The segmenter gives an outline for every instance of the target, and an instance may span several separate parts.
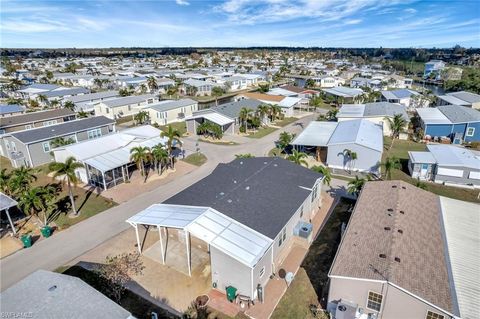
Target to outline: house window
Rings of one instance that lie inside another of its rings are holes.
[[[27,130],[32,128],[32,126],[30,125],[25,125],[25,129]]]
[[[43,144],[42,142],[43,149],[45,153],[51,152],[49,151],[51,150],[50,143],[48,142],[44,142]]]
[[[7,150],[10,150],[10,145],[7,140],[6,145]]]
[[[284,228],[281,233],[279,239],[279,246],[280,246],[285,242],[286,238],[286,228]]]
[[[110,112],[109,113],[109,108],[106,108],[106,113],[109,114]]]
[[[445,318],[444,315],[439,314],[431,311],[427,311],[426,319],[443,319]]]
[[[300,218],[303,217],[304,212],[304,208],[302,204],[300,214]]]
[[[131,105],[128,105],[128,111],[131,111]]]
[[[11,142],[13,151],[16,152],[17,151],[15,142],[11,141],[13,142]]]
[[[260,273],[259,277],[262,278],[265,273],[265,267],[264,265],[260,271]]]
[[[0,134],[4,134],[5,132],[5,130],[4,129],[0,129]]]
[[[466,136],[468,136],[469,137],[474,136],[475,128],[473,127],[468,127],[467,129]]]
[[[52,125],[57,124],[57,120],[53,120],[49,121],[43,122],[43,126],[48,126]]]
[[[383,297],[382,295],[371,291],[368,292],[367,308],[378,312],[380,311]]]
[[[102,136],[102,133],[100,128],[95,129],[87,131],[88,139],[94,139],[99,137]]]

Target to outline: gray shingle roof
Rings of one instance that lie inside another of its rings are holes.
[[[146,108],[151,108],[157,111],[161,112],[171,110],[176,108],[189,106],[195,104],[197,104],[197,101],[190,99],[186,98],[188,99],[171,100],[165,101],[161,101],[157,103],[148,105],[147,104]]]
[[[404,106],[399,104],[387,102],[378,102],[374,103],[366,103],[365,105],[364,116],[394,116],[400,113],[405,120],[409,121],[409,118],[407,114]]]
[[[257,100],[251,99],[243,99],[238,101],[219,105],[219,106],[211,108],[211,109],[216,111],[217,112],[233,119],[239,116],[240,110],[244,107],[255,110],[259,107],[258,106],[262,105],[263,103]]]
[[[437,108],[453,123],[480,122],[480,111],[468,107],[456,105],[446,105],[444,106],[438,106]]]
[[[0,114],[5,114],[12,113],[21,112],[25,111],[25,107],[21,105],[13,104],[7,105],[9,104],[1,104],[0,107]]]
[[[241,223],[265,235],[273,240],[309,195],[314,184],[322,175],[280,158],[264,158],[237,159],[227,164],[219,164],[211,174],[203,179],[165,201],[166,204],[190,205],[211,207]]]
[[[66,100],[69,100],[75,103],[89,101],[95,100],[99,100],[103,98],[118,97],[119,95],[118,91],[102,91],[104,92],[100,92],[88,94],[79,95],[66,98]]]
[[[72,134],[78,132],[115,123],[115,121],[103,116],[94,117],[69,121],[55,125],[38,128],[12,133],[10,134],[25,144],[29,144],[33,142],[41,141]]]
[[[472,103],[476,103],[480,102],[480,95],[474,93],[463,91],[459,91],[461,92],[448,93],[447,95],[453,96],[457,98],[467,102],[471,104]]]
[[[126,310],[80,279],[75,277],[56,273],[44,270],[38,270],[1,293],[1,297],[2,313],[26,314],[32,313],[34,318],[94,318],[117,319],[128,318],[132,315]]]
[[[48,98],[55,97],[59,97],[67,95],[84,94],[90,93],[90,90],[87,89],[82,87],[77,87],[75,88],[70,88],[62,90],[51,91],[43,93],[42,94]]]
[[[155,95],[147,94],[146,95],[132,96],[128,96],[110,100],[100,102],[102,103],[108,107],[117,107],[132,104],[144,102],[148,99],[151,98],[156,99]]]
[[[53,119],[75,115],[75,112],[67,109],[61,108],[63,109],[57,109],[44,111],[34,112],[4,118],[0,118],[0,128],[10,127],[13,126],[25,124]]]

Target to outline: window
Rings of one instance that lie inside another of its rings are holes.
[[[279,239],[279,246],[283,245],[281,244],[285,242],[286,238],[286,228],[284,228],[281,233]]]
[[[445,318],[444,315],[439,314],[431,311],[427,311],[426,319],[443,319]]]
[[[260,273],[259,277],[262,278],[265,273],[265,267],[264,265],[260,271]]]
[[[131,105],[128,105],[128,111],[131,111]]]
[[[367,308],[375,311],[379,312],[381,308],[382,300],[383,296],[380,294],[370,291],[368,293]]]
[[[7,140],[6,145],[7,150],[10,150],[10,145]]]
[[[108,108],[106,108],[106,114],[109,114],[110,113],[110,109]]]
[[[318,189],[318,184],[316,184],[312,190],[311,202],[313,202],[316,198],[318,194],[317,195]]]
[[[303,217],[304,209],[303,205],[302,204],[300,214],[300,218]]]
[[[473,127],[468,127],[467,129],[466,136],[470,136],[468,137],[474,136],[475,128]]]
[[[11,141],[13,142],[11,142],[13,151],[16,152],[17,151],[15,142]]]
[[[102,133],[100,128],[95,129],[87,131],[88,139],[94,139],[99,137],[102,136]]]
[[[51,152],[50,151],[50,143],[48,142],[44,142],[43,144],[42,142],[43,149],[45,153]]]
[[[27,130],[32,128],[32,126],[30,125],[25,125],[25,129]]]
[[[43,122],[43,126],[48,126],[52,125],[57,124],[57,120],[51,120],[49,121]]]
[[[4,129],[0,129],[0,134],[4,134],[5,132],[5,130]]]

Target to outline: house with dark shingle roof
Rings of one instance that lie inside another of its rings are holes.
[[[15,132],[3,134],[0,138],[1,155],[7,157],[11,162],[14,167],[26,166],[31,167],[35,167],[55,160],[51,151],[55,146],[54,140],[59,139],[73,143],[102,136],[115,131],[115,121],[102,116],[80,119],[52,125]]]
[[[373,181],[365,184],[359,197],[329,272],[329,289],[327,309],[335,318],[355,318],[356,313],[372,318],[395,319],[400,318],[421,319],[476,318],[480,311],[479,295],[480,279],[478,272],[480,234],[478,230],[480,226],[478,215],[480,205],[439,196],[402,181]],[[346,313],[354,314],[349,317],[341,316]]]
[[[68,109],[63,108],[59,109],[55,109],[42,111],[33,112],[29,112],[24,114],[5,117],[0,118],[0,134],[8,133],[41,127],[66,122],[72,120],[76,118],[76,113]]]
[[[136,228],[142,225],[158,226],[161,235],[166,227],[169,234],[176,233],[187,242],[187,256],[189,256],[188,247],[189,237],[207,243],[210,263],[212,287],[224,293],[229,286],[234,287],[237,293],[253,300],[257,300],[259,291],[265,291],[265,286],[279,279],[270,276],[280,270],[279,266],[295,241],[301,241],[308,245],[312,242],[312,221],[321,204],[322,175],[278,157],[262,157],[258,158],[237,159],[229,163],[218,165],[211,174],[178,193],[160,204],[156,204],[131,217],[126,221]],[[158,243],[167,254],[176,253],[171,249],[165,248],[161,239]],[[139,242],[138,249],[142,253],[142,246]]]

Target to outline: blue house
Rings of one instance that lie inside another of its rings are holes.
[[[454,144],[459,144],[463,141],[470,142],[480,141],[480,111],[467,107],[456,105],[446,105],[435,108],[422,108],[416,109],[421,120],[421,125],[425,135],[429,135],[433,138],[438,137],[449,137]]]

